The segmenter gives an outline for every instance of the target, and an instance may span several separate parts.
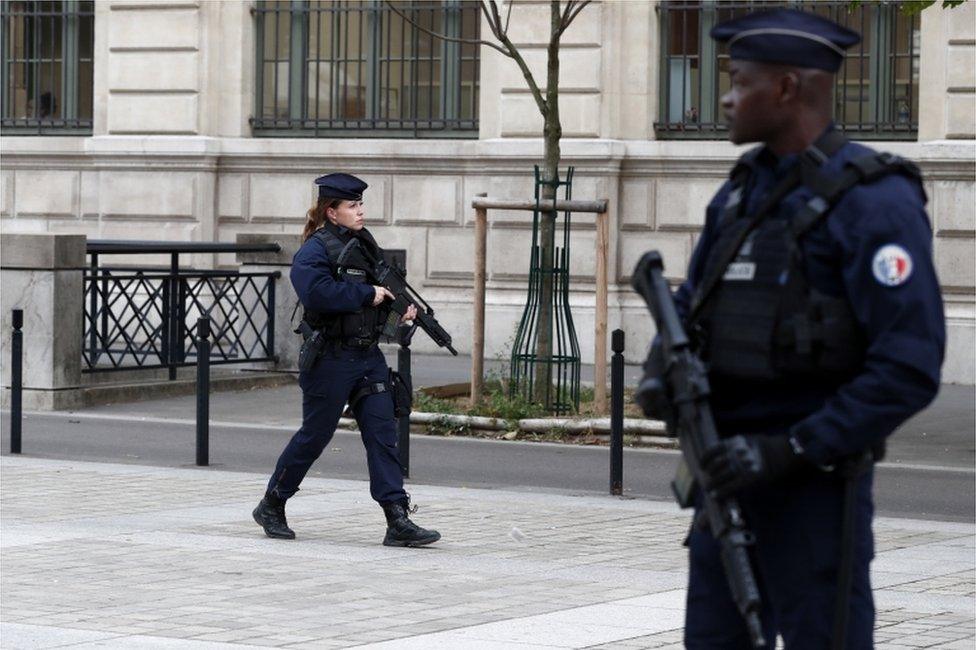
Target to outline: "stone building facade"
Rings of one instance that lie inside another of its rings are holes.
[[[473,197],[482,191],[493,197],[531,198],[533,165],[541,158],[541,119],[517,66],[487,46],[479,50],[476,137],[265,137],[254,132],[257,33],[254,2],[169,0],[100,0],[94,3],[91,133],[30,135],[5,127],[1,144],[0,220],[4,233],[81,233],[93,238],[204,241],[233,241],[241,233],[298,233],[314,196],[313,177],[336,169],[354,173],[368,181],[367,218],[380,243],[408,250],[408,276],[432,305],[461,352],[470,351],[473,268]],[[721,138],[665,139],[655,125],[664,121],[661,3],[603,0],[589,4],[563,36],[561,98],[564,164],[576,166],[573,198],[610,200],[609,326],[627,331],[627,360],[640,361],[652,331],[649,317],[627,280],[642,251],[661,249],[670,278],[680,280],[703,222],[704,207],[741,151]],[[976,323],[974,236],[976,101],[976,2],[953,10],[933,8],[923,12],[913,45],[917,50],[917,136],[875,144],[919,162],[925,175],[936,239],[935,256],[944,291],[950,336],[944,379],[973,384]],[[489,213],[486,351],[490,355],[505,355],[525,301],[531,221],[526,213],[497,211]],[[571,301],[585,363],[593,360],[595,229],[592,214],[574,217]],[[549,4],[528,0],[514,6],[510,35],[524,50],[530,67],[544,77]],[[205,267],[235,263],[231,256],[198,256],[195,265]],[[417,349],[433,349],[425,337],[416,337]]]

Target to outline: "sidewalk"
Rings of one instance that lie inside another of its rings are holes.
[[[206,469],[175,469],[7,456],[0,459],[2,642],[3,648],[235,648],[258,647],[319,648],[679,648],[686,573],[685,550],[680,544],[689,519],[673,505],[646,501],[413,485],[418,523],[439,528],[444,540],[428,549],[388,549],[379,544],[384,527],[380,510],[369,500],[366,482],[309,478],[288,510],[299,537],[296,541],[267,540],[249,517],[265,477]],[[972,648],[976,641],[974,525],[878,519],[875,524],[877,551],[873,574],[878,609],[877,648]]]

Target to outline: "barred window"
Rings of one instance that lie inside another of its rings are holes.
[[[0,122],[6,134],[62,135],[68,133],[89,134],[92,130],[94,13],[93,0],[32,1],[22,0],[6,0],[0,4],[3,38],[0,48],[0,86],[3,90]]]
[[[457,0],[396,2],[394,7],[411,20],[406,20],[380,0],[264,0],[256,5],[256,51],[255,110],[251,122],[256,135],[331,137],[351,135],[358,137],[477,137],[479,86],[479,45],[439,39],[417,28],[411,21],[434,33],[470,40],[479,39],[480,17],[478,4]]]
[[[707,0],[664,1],[659,8],[661,35],[661,60],[659,121],[655,125],[658,138],[695,138],[714,139],[724,137],[726,128],[721,119],[720,98],[729,88],[727,44],[716,44],[707,34],[715,24],[758,10],[779,6],[791,6],[822,15],[861,34],[862,42],[849,50],[835,81],[834,96],[834,119],[845,133],[859,139],[916,139],[918,126],[919,16],[901,14],[899,2],[864,2],[851,9],[850,1],[779,2]]]

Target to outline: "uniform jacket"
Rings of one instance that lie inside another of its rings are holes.
[[[294,255],[290,274],[290,278],[299,299],[306,310],[323,314],[330,314],[354,312],[371,303],[374,296],[374,288],[369,284],[357,284],[336,280],[334,262],[329,259],[324,243],[316,237],[310,237]],[[341,237],[349,238],[351,231],[343,227],[335,230]]]
[[[871,446],[894,431],[901,423],[928,404],[937,393],[945,343],[945,323],[940,289],[932,258],[932,232],[925,209],[925,193],[915,180],[902,174],[889,174],[872,183],[855,185],[801,241],[806,274],[811,287],[833,296],[847,296],[868,346],[863,366],[852,378],[841,384],[812,379],[793,382],[729,381],[712,375],[712,405],[718,428],[723,435],[742,433],[795,433],[812,461],[824,464]],[[719,220],[731,189],[731,182],[726,182],[707,206],[705,227],[692,255],[686,280],[674,296],[680,312],[686,315],[719,231]],[[753,173],[743,192],[747,215],[792,166],[800,163],[798,154],[778,158],[765,148],[750,163]],[[789,219],[814,193],[801,185],[785,197],[767,219]],[[872,152],[866,147],[849,141],[821,167],[824,172],[841,170],[846,161]],[[906,252],[911,272],[904,278],[905,262],[902,258],[893,278],[885,276],[883,252],[893,250]]]

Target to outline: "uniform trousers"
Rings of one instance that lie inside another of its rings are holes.
[[[345,405],[358,390],[370,384],[388,382],[389,370],[381,350],[375,345],[366,350],[352,350],[329,346],[322,354],[311,370],[300,373],[299,380],[303,395],[303,423],[282,452],[267,489],[285,500],[296,493],[303,478],[331,440]],[[371,497],[382,505],[403,501],[408,498],[403,488],[403,474],[399,459],[398,436],[392,396],[389,390],[365,396],[356,403],[353,410],[366,451]]]
[[[756,542],[750,553],[763,601],[762,619],[768,647],[774,648],[777,634],[783,637],[786,650],[825,650],[831,647],[841,548],[841,535],[845,480],[836,473],[814,470],[800,477],[743,491],[738,499]],[[686,613],[685,644],[689,650],[751,649],[744,622],[733,602],[720,555],[720,547],[709,531],[694,527],[688,538],[690,566]],[[845,649],[862,650],[873,648],[874,607],[868,570],[874,551],[871,523],[873,515],[871,471],[857,479],[854,565]]]

